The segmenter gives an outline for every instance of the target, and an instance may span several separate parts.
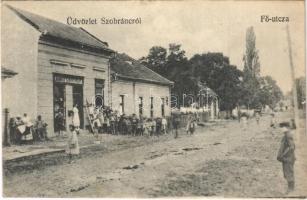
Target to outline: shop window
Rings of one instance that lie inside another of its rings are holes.
[[[104,107],[105,103],[104,105],[104,84],[106,82],[102,79],[95,79],[95,106],[98,107]]]
[[[163,98],[161,98],[161,114],[163,118],[165,115],[165,99]]]
[[[125,112],[125,104],[124,99],[125,101],[124,97],[126,97],[124,95],[120,95],[120,105],[122,114],[126,113]]]
[[[152,118],[154,115],[154,103],[153,105],[154,101],[153,103],[154,97],[150,97],[150,117]]]
[[[139,116],[142,116],[143,114],[143,97],[139,97]]]

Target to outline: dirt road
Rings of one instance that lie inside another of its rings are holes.
[[[8,173],[4,178],[4,196],[33,197],[152,197],[175,196],[214,196],[237,197],[285,197],[286,185],[282,175],[281,165],[276,159],[276,155],[282,135],[277,130],[269,129],[269,117],[263,116],[258,126],[253,118],[245,131],[237,121],[229,121],[219,122],[211,126],[199,128],[194,135],[188,135],[181,133],[178,139],[173,139],[171,135],[138,139],[134,139],[132,143],[126,143],[126,148],[120,148],[120,145],[103,147],[90,151],[82,152],[82,157],[73,164],[69,164],[65,161],[50,166],[27,171]],[[288,117],[286,113],[276,115],[280,121]],[[307,187],[295,195],[306,196]],[[109,148],[113,148],[113,151],[103,151]]]

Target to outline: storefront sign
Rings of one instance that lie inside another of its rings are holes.
[[[83,85],[83,79],[79,77],[72,76],[66,75],[55,75],[54,77],[54,81],[57,83],[73,84],[76,84]]]

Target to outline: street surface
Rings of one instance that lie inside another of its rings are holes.
[[[278,129],[270,129],[269,124],[269,116],[263,116],[260,120],[260,125],[257,125],[255,118],[250,120],[247,128],[243,131],[243,126],[237,121],[219,121],[205,127],[199,127],[194,135],[186,135],[182,130],[176,140],[171,134],[158,137],[147,137],[109,136],[119,138],[116,142],[107,145],[103,144],[81,151],[81,158],[69,165],[65,154],[54,154],[46,156],[38,161],[25,161],[4,167],[5,174],[3,182],[3,187],[4,196],[11,197],[125,197],[169,197],[210,196],[233,197],[284,197],[287,185],[283,177],[281,164],[276,159],[277,153],[282,135]],[[299,157],[295,167],[297,190],[291,196],[307,196],[307,186],[303,184],[307,174],[306,168],[298,167],[302,161]],[[289,119],[290,113],[277,113],[277,121]],[[306,149],[297,148],[305,154],[300,153],[297,155],[306,155]]]

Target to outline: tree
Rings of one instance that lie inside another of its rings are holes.
[[[260,65],[259,60],[258,51],[256,48],[256,35],[255,35],[253,27],[249,27],[247,30],[246,35],[246,51],[244,57],[243,55],[244,67],[244,71],[243,69],[244,74],[244,78],[252,78],[250,77],[256,78],[256,79],[260,77]]]
[[[260,83],[259,85],[260,73],[260,64],[259,60],[258,51],[256,48],[256,35],[255,35],[253,27],[249,27],[247,30],[246,35],[246,49],[245,54],[243,57],[244,64],[243,75],[243,79],[244,105],[245,103],[248,108],[255,108],[259,106],[259,96],[256,95],[259,93]]]
[[[242,71],[238,70],[237,67],[229,64],[229,58],[224,56],[222,53],[209,53],[205,54],[197,54],[192,57],[189,62],[194,73],[194,77],[198,77],[199,81],[206,84],[210,88],[218,94],[220,101],[220,109],[222,110],[231,111],[237,104],[241,96],[242,90],[241,80],[242,76]]]
[[[189,66],[187,57],[185,55],[185,51],[181,49],[181,45],[172,43],[173,44],[169,44],[169,46],[166,66],[167,72],[167,78],[168,78],[175,81],[179,81],[178,79],[181,75],[182,72],[186,72],[187,71]],[[184,74],[188,75],[192,75],[189,73],[184,73]]]
[[[198,91],[198,88],[197,81],[193,74],[193,71],[190,70],[191,68],[188,61],[187,57],[185,55],[185,51],[181,49],[181,45],[180,44],[176,44],[172,43],[174,44],[169,44],[169,46],[166,67],[167,71],[166,78],[170,79],[170,80],[174,81],[174,87],[171,92],[179,97],[178,101],[180,106],[181,105],[183,104],[183,95],[191,95],[196,96]],[[184,106],[188,106],[190,105],[186,105]]]
[[[144,57],[140,59],[140,62],[144,64],[149,68],[154,71],[164,76],[166,75],[167,52],[168,51],[164,48],[159,46],[153,46],[149,51],[149,53],[147,57]]]
[[[261,103],[260,104],[260,106],[265,105],[267,105],[271,107],[272,108],[276,107],[277,103],[283,98],[283,94],[281,90],[274,79],[270,76],[264,76],[266,77],[261,77],[259,83],[260,81],[260,88],[257,93],[257,102]]]
[[[193,73],[190,69],[187,57],[185,55],[185,51],[181,49],[181,44],[169,44],[168,51],[164,48],[159,46],[155,46],[150,49],[148,54],[146,57],[142,57],[139,61],[146,66],[164,77],[174,82],[174,86],[172,89],[172,94],[178,97],[178,105],[182,105],[183,101],[183,94],[189,94],[196,95],[198,88],[197,81],[193,75]]]

